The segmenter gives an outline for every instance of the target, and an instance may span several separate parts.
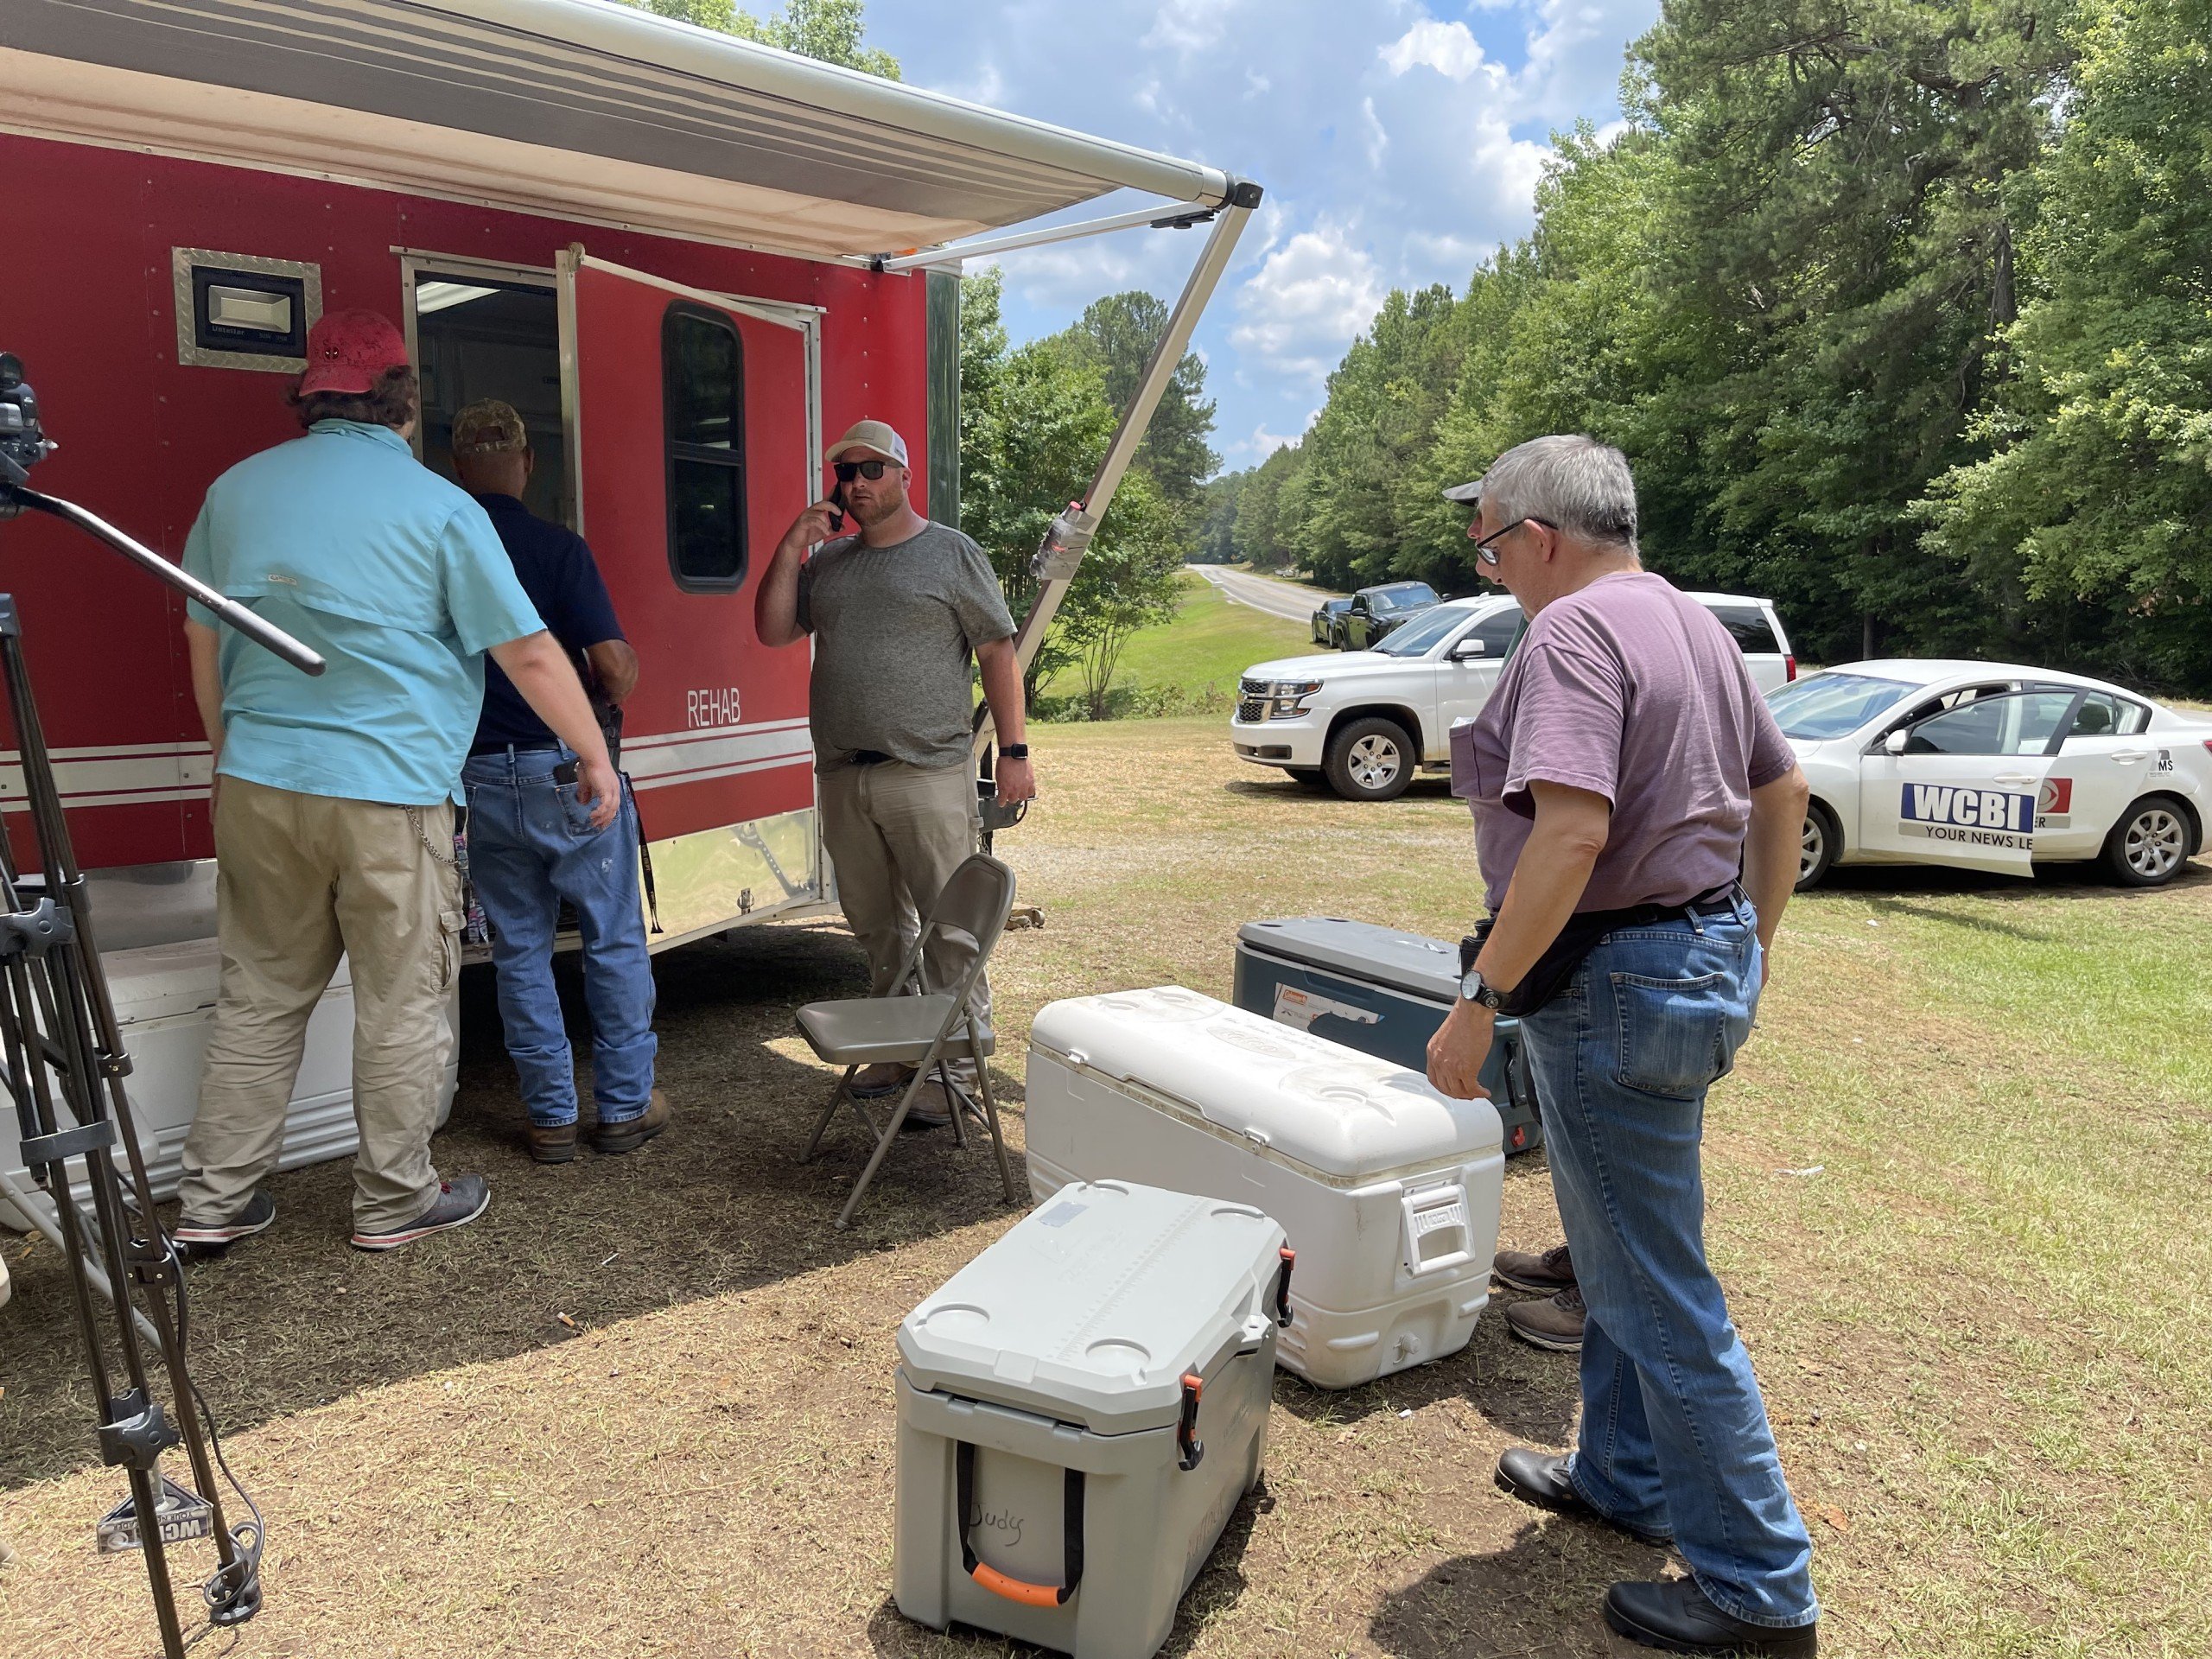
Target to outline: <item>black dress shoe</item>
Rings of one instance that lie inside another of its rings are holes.
[[[1741,1621],[1719,1610],[1689,1578],[1662,1582],[1621,1582],[1611,1586],[1605,1600],[1606,1623],[1615,1631],[1640,1644],[1670,1653],[1706,1656],[1776,1656],[1782,1659],[1814,1659],[1817,1653],[1816,1624],[1783,1629]]]
[[[1502,1454],[1495,1475],[1497,1486],[1510,1496],[1536,1507],[1592,1520],[1616,1529],[1645,1544],[1663,1548],[1672,1542],[1672,1533],[1648,1531],[1613,1519],[1592,1508],[1573,1484],[1567,1474],[1568,1459],[1565,1454],[1543,1453],[1529,1448],[1515,1447]]]

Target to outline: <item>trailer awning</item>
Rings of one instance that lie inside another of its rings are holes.
[[[1174,201],[1219,205],[1232,182],[1220,170],[1053,127],[595,0],[8,0],[0,8],[0,130],[137,148],[829,257],[897,252],[1020,222],[1127,187]]]

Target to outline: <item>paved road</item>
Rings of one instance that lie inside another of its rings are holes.
[[[1213,565],[1188,566],[1213,585],[1231,602],[1243,604],[1271,615],[1300,622],[1307,622],[1325,594],[1322,590],[1262,575]]]

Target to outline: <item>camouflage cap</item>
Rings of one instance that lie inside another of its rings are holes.
[[[454,454],[514,453],[528,447],[528,435],[522,418],[508,403],[488,397],[470,404],[457,413],[453,421],[451,447]]]

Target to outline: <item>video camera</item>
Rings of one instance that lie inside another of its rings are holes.
[[[12,353],[0,353],[0,484],[14,486],[27,482],[29,469],[57,446],[44,436],[35,392],[25,379],[22,361]],[[13,517],[22,505],[10,496],[0,495],[0,517]]]

